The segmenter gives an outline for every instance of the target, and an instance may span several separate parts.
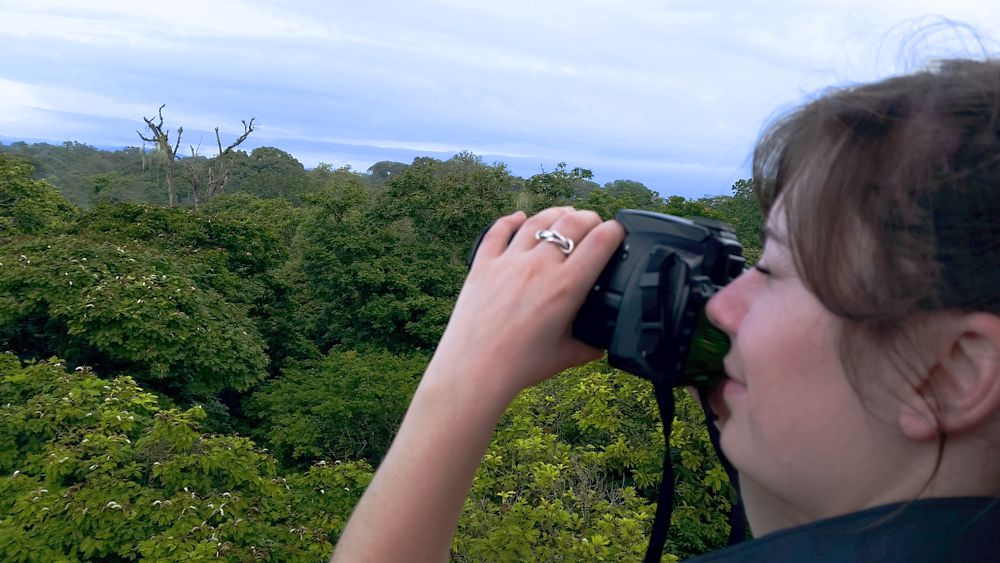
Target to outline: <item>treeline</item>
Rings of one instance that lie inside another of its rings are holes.
[[[388,446],[461,288],[469,246],[484,225],[503,214],[567,203],[611,216],[618,208],[643,208],[685,216],[704,215],[735,223],[752,257],[759,249],[760,218],[746,181],[736,183],[732,195],[703,198],[661,197],[640,183],[622,180],[598,186],[588,170],[562,166],[523,180],[466,152],[445,161],[419,157],[410,164],[381,162],[364,173],[322,165],[310,171],[278,148],[239,153],[226,194],[197,207],[168,208],[155,158],[140,149],[110,152],[72,143],[60,146],[13,143],[0,156],[0,351],[0,491],[0,557],[3,561],[220,557],[226,559],[322,560],[329,555],[349,513]],[[456,560],[640,560],[651,523],[664,445],[649,385],[599,362],[578,368],[523,393],[502,421],[468,497],[451,555]],[[732,499],[725,475],[713,457],[698,407],[680,393],[670,447],[679,473],[670,552],[682,558],[721,546],[728,531],[722,515]]]
[[[50,182],[68,199],[81,208],[88,209],[101,202],[133,201],[166,205],[168,201],[163,152],[157,148],[146,150],[135,146],[113,151],[102,150],[76,142],[66,142],[61,145],[15,142],[8,145],[0,144],[0,152],[22,157],[36,168],[36,177]],[[262,147],[249,152],[235,151],[225,157],[231,161],[231,170],[226,185],[226,193],[243,192],[265,198],[280,197],[301,203],[301,196],[322,187],[307,172],[302,164],[289,154],[275,147]],[[203,173],[215,159],[198,156],[183,158],[177,174],[177,186],[180,204],[190,206],[195,202],[191,183],[192,175],[186,172]]]

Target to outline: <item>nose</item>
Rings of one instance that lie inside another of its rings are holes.
[[[752,269],[743,273],[711,297],[706,306],[706,316],[710,322],[731,337],[735,335],[737,328],[748,310],[748,305],[745,293],[745,286],[756,272]]]

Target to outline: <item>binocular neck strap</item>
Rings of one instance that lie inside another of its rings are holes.
[[[643,563],[660,563],[669,528],[673,505],[674,483],[674,473],[670,453],[670,437],[675,408],[672,387],[662,382],[654,381],[654,391],[662,423],[665,445],[665,451],[662,477],[657,498],[657,506],[647,549]]]
[[[719,431],[714,421],[715,415],[710,406],[707,398],[709,390],[704,388],[699,390],[699,395],[711,443],[728,477],[736,496],[728,514],[727,519],[730,525],[730,531],[727,542],[729,546],[746,541],[748,533],[748,526],[741,493],[738,473],[721,449]]]
[[[662,380],[654,380],[654,392],[663,426],[665,449],[662,477],[657,498],[657,506],[645,558],[643,563],[659,563],[662,558],[663,550],[667,538],[673,506],[674,484],[674,473],[670,453],[670,437],[675,409],[672,387]],[[747,524],[739,489],[738,474],[722,451],[719,442],[719,432],[714,423],[714,414],[707,402],[708,389],[699,389],[700,396],[706,424],[711,442],[736,493],[736,497],[727,516],[730,526],[728,545],[734,545],[743,541],[747,533]]]

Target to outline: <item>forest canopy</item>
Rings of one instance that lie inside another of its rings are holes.
[[[761,220],[749,180],[737,181],[729,195],[687,199],[625,179],[597,185],[590,170],[562,163],[526,179],[466,151],[444,161],[420,156],[411,163],[379,162],[364,172],[324,164],[308,170],[289,153],[272,146],[225,154],[228,180],[219,194],[197,197],[183,176],[176,177],[177,207],[170,207],[162,158],[138,147],[108,152],[75,142],[56,145],[15,143],[0,149],[0,561],[97,559],[186,561],[192,559],[322,561],[333,551],[338,534],[389,445],[462,286],[470,246],[482,228],[501,215],[566,203],[610,217],[620,208],[646,209],[688,217],[700,215],[734,224],[751,262],[759,256]],[[475,479],[452,546],[452,560],[641,560],[652,520],[664,446],[655,401],[648,383],[597,362],[568,371],[521,394],[502,420]],[[699,554],[724,545],[732,491],[708,440],[699,406],[680,392],[669,448],[677,469],[677,497],[666,561]],[[194,156],[183,165],[210,170],[214,159]]]

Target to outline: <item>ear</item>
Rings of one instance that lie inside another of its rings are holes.
[[[905,403],[900,414],[900,427],[906,436],[915,440],[936,439],[941,433],[956,434],[977,429],[993,418],[1000,410],[1000,317],[987,313],[968,313],[947,319],[933,330],[935,341],[929,349],[933,356],[928,369],[915,389],[915,393]]]

